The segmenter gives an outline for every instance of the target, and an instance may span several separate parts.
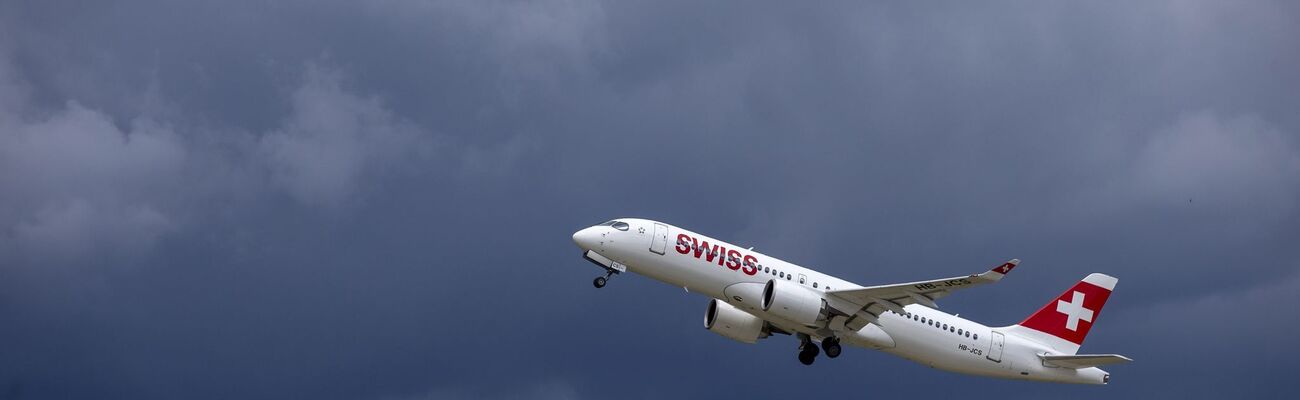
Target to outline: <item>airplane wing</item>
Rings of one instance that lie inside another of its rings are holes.
[[[1090,354],[1068,355],[1054,355],[1040,354],[1039,358],[1047,365],[1065,368],[1078,369],[1130,362],[1133,359],[1117,354]]]
[[[981,274],[915,282],[875,286],[853,289],[831,291],[827,293],[862,307],[848,325],[852,328],[859,328],[869,322],[874,322],[881,313],[888,311],[903,313],[903,306],[911,304],[919,304],[938,309],[934,301],[955,291],[997,282],[1018,265],[1019,259],[1013,259]]]

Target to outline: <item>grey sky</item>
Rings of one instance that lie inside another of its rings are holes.
[[[543,1],[522,2],[326,1],[4,1],[0,7],[0,398],[519,398],[881,396],[926,392],[1011,397],[1264,396],[1290,389],[1300,317],[1288,308],[1300,302],[1300,8],[1287,1],[1095,3],[754,3]],[[1025,260],[1016,275],[995,287],[946,299],[943,309],[991,324],[1012,324],[1088,272],[1108,272],[1122,281],[1083,350],[1130,354],[1137,363],[1111,368],[1115,383],[1103,388],[995,381],[944,373],[863,349],[807,369],[794,360],[795,342],[781,337],[748,347],[700,330],[704,299],[640,277],[618,277],[600,292],[589,287],[595,273],[568,239],[573,231],[618,215],[662,219],[864,284],[971,273],[1014,257]]]

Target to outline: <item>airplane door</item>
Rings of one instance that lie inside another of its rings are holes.
[[[655,223],[654,226],[654,231],[651,245],[649,249],[650,251],[661,255],[665,254],[666,248],[668,228],[663,224]]]
[[[992,361],[1000,363],[1002,354],[1004,349],[1004,345],[1005,337],[1003,333],[993,331],[991,339],[991,344],[987,358]]]

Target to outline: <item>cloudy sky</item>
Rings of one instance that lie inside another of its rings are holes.
[[[83,398],[175,399],[262,398],[383,399],[506,398],[860,398],[903,395],[1085,398],[1101,396],[1257,397],[1292,391],[1300,350],[1300,153],[1300,7],[1289,1],[1013,2],[1000,4],[823,2],[541,1],[43,1],[1,0],[0,5],[0,399]],[[796,341],[782,336],[747,346],[706,332],[699,326],[706,300],[639,276],[619,276],[601,291],[589,284],[600,271],[581,259],[570,233],[618,215],[664,220],[867,285],[972,273],[1017,256],[1025,262],[1000,285],[944,299],[944,310],[994,325],[1015,323],[1088,272],[1107,272],[1122,280],[1083,351],[1129,354],[1137,362],[1112,368],[1112,385],[1091,387],[990,380],[934,370],[861,348],[805,368],[795,360]]]

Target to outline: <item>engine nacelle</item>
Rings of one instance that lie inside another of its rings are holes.
[[[771,336],[766,321],[726,303],[711,299],[706,311],[704,326],[707,330],[737,341],[753,344],[759,339]]]
[[[779,280],[769,280],[764,287],[761,300],[761,309],[781,318],[807,326],[817,326],[819,322],[826,320],[829,313],[824,299],[819,295],[799,285]]]

